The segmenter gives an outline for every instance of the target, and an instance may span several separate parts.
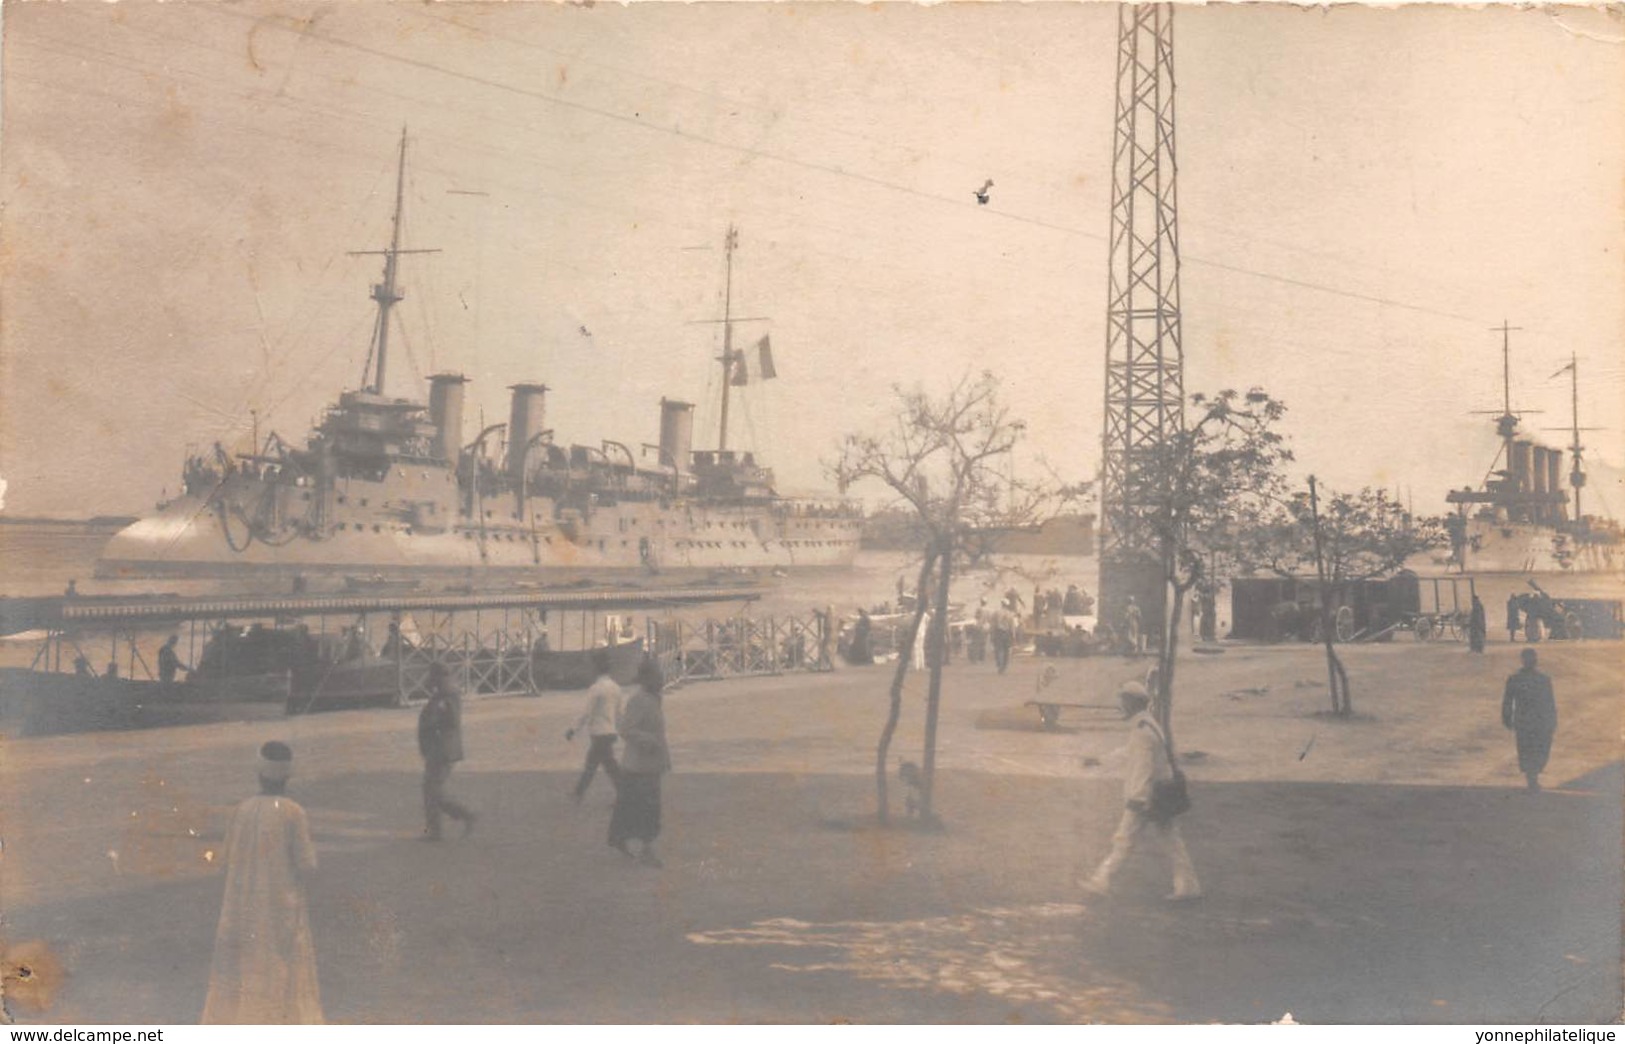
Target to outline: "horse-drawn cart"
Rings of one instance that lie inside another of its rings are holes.
[[[1314,577],[1241,578],[1232,582],[1232,637],[1271,641],[1322,641],[1322,604],[1329,603],[1334,639],[1341,642],[1390,640],[1397,631],[1408,631],[1423,641],[1444,637],[1465,640],[1475,582],[1469,577],[1422,578],[1405,571],[1391,578],[1348,580],[1323,587]]]
[[[1468,638],[1472,597],[1477,593],[1471,577],[1422,578],[1409,574],[1402,574],[1389,583],[1399,614],[1399,626],[1411,631],[1420,642],[1442,639],[1463,641]]]

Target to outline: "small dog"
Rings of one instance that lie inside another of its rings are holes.
[[[905,760],[900,763],[898,772],[899,778],[905,789],[905,805],[906,815],[910,818],[918,818],[923,807],[923,784],[919,768],[914,762]]]

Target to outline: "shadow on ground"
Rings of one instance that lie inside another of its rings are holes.
[[[295,790],[317,823],[323,863],[310,888],[325,1008],[334,1022],[879,1022],[1230,1021],[1393,1022],[1612,1021],[1620,1008],[1621,765],[1540,795],[1509,789],[1193,781],[1196,806],[1184,829],[1210,897],[1179,908],[1162,904],[1164,866],[1138,863],[1120,896],[1086,903],[1070,882],[1104,853],[1119,805],[1116,783],[945,773],[938,788],[945,832],[863,828],[872,797],[863,777],[677,774],[668,781],[664,871],[628,864],[603,844],[611,793],[602,780],[579,807],[566,796],[567,773],[459,773],[452,788],[482,814],[473,836],[436,845],[419,841],[418,777],[403,772],[337,776]],[[42,939],[68,970],[51,1010],[19,1016],[81,1022],[193,1022],[201,1010],[222,883],[219,875],[170,883],[132,880],[111,896],[7,910],[11,940]],[[210,838],[175,838],[175,858],[197,858]]]

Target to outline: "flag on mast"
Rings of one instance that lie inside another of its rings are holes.
[[[764,380],[776,378],[776,370],[774,366],[769,335],[764,334],[758,342],[757,346],[759,357],[759,375]]]

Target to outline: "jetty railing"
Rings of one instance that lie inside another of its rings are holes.
[[[696,621],[648,621],[648,645],[661,668],[668,686],[699,680],[716,680],[734,677],[776,675],[799,672],[826,672],[834,669],[834,632],[826,614],[815,610],[807,614],[758,617],[742,616]]]

